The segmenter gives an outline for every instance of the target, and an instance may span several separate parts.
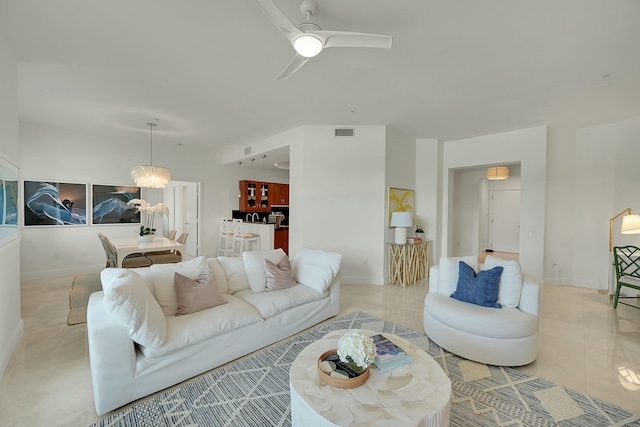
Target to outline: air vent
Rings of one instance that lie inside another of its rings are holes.
[[[250,155],[251,153],[251,146],[244,148],[244,155]]]
[[[334,131],[334,136],[337,137],[354,137],[354,129],[352,128],[335,128]]]

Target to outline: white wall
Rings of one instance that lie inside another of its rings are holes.
[[[444,146],[442,180],[443,178],[442,227],[443,238],[439,243],[441,254],[449,256],[452,252],[451,234],[453,201],[450,197],[450,190],[453,186],[453,170],[502,163],[508,164],[521,162],[521,204],[520,261],[524,271],[540,280],[544,277],[545,190],[547,131],[546,126],[532,128],[473,138],[446,142]]]
[[[0,248],[0,376],[1,378],[13,352],[23,332],[23,322],[21,318],[20,283],[20,239],[17,239]],[[0,155],[16,165],[20,165],[19,140],[17,63],[6,41],[4,34],[0,30]]]
[[[565,243],[566,235],[570,233],[572,240],[570,248],[572,257],[565,257],[557,250],[551,252],[547,258],[548,266],[552,281],[599,289],[607,289],[608,276],[610,266],[608,260],[609,228],[609,219],[627,208],[631,208],[634,213],[640,213],[640,169],[637,164],[640,154],[640,117],[621,122],[581,129],[576,131],[574,156],[566,156],[568,165],[573,165],[574,187],[573,195],[568,195],[574,206],[567,206],[569,214],[563,214],[564,224],[554,224],[554,229],[561,233],[559,236],[549,236],[548,246]],[[614,221],[613,234],[613,245],[640,245],[640,235],[620,235],[621,217]],[[556,270],[549,266],[554,262],[557,266]],[[563,225],[570,230],[562,232]],[[553,210],[561,213],[559,207]],[[567,248],[566,243],[559,248]]]
[[[443,143],[432,139],[418,139],[416,142],[415,165],[415,203],[416,215],[420,216],[423,222],[425,234],[425,238],[435,242],[439,241],[441,232],[441,211],[438,207],[442,204],[441,178],[443,147]],[[438,245],[433,244],[431,250],[432,264],[436,264],[439,257]]]
[[[142,143],[147,136],[143,131],[138,135],[133,135],[133,141],[114,141],[94,135],[81,134],[60,129],[20,122],[20,155],[22,159],[21,179],[106,184],[134,184],[129,174],[133,163],[148,162],[148,145]],[[98,232],[114,238],[135,236],[138,225],[93,225],[79,226],[23,227],[21,249],[22,279],[67,275],[96,271],[104,267],[105,257],[103,249],[97,237]],[[164,139],[160,130],[154,133],[154,163],[170,167],[173,179],[180,181],[203,181],[203,214],[201,230],[201,253],[214,253],[217,246],[217,219],[223,212],[227,216],[230,212],[229,199],[222,197],[233,185],[234,178],[229,172],[232,168],[221,166],[209,150],[180,146]],[[161,199],[161,189],[142,189],[142,197],[153,202]]]
[[[386,131],[384,126],[355,126],[355,138],[337,138],[333,136],[334,128],[330,126],[306,126],[301,138],[292,144],[290,150],[291,163],[290,178],[290,254],[294,255],[303,247],[320,248],[341,253],[344,257],[342,272],[344,283],[383,284],[385,228],[381,227],[386,198],[385,177],[385,145]]]
[[[414,191],[414,201],[415,203],[416,171],[416,164],[414,160],[416,151],[416,140],[389,127],[386,128],[385,155],[386,159],[385,166],[385,186],[387,192],[389,187],[410,189]],[[386,193],[384,209],[381,213],[381,225],[385,231],[384,238],[384,242],[390,242],[394,241],[395,233],[395,228],[388,227],[388,193]],[[386,245],[381,245],[383,251],[384,267],[384,283],[389,283],[389,252]],[[416,228],[414,227],[407,230],[407,236],[413,236]]]

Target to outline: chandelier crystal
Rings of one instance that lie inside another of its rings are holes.
[[[150,127],[151,165],[137,165],[132,167],[131,176],[134,180],[137,186],[147,188],[165,188],[171,179],[171,174],[168,168],[157,166],[153,166],[153,128],[157,124],[151,122],[146,124]]]

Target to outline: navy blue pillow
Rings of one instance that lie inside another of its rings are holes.
[[[503,308],[498,302],[499,280],[504,267],[498,266],[489,270],[485,270],[475,273],[474,269],[462,261],[459,261],[459,276],[455,293],[449,295],[454,299],[487,307],[498,308]]]

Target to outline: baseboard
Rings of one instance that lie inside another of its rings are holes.
[[[23,333],[24,329],[24,323],[22,319],[20,319],[12,335],[7,344],[3,349],[2,354],[0,354],[0,378],[2,378],[4,374],[5,370],[16,347]]]
[[[32,272],[21,272],[21,281],[26,280],[30,280],[54,277],[72,276],[78,274],[83,274],[96,273],[102,271],[105,267],[103,263],[98,265],[90,265],[71,267],[60,269],[48,270]]]

